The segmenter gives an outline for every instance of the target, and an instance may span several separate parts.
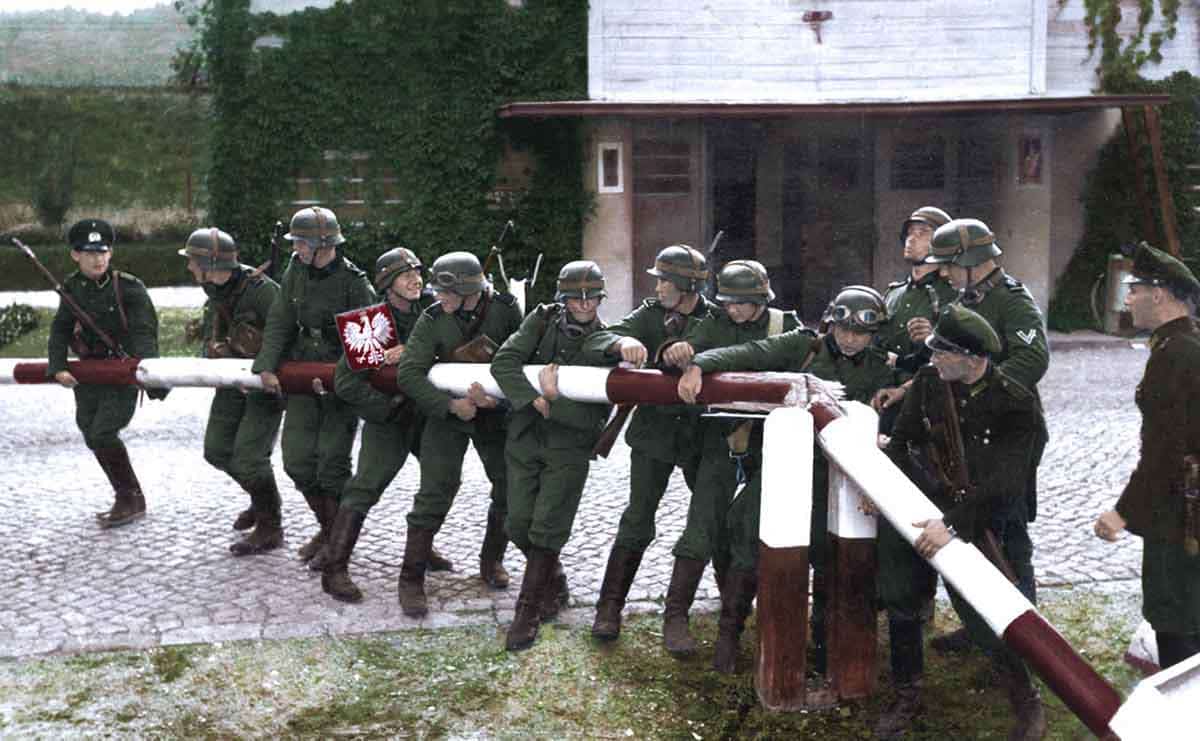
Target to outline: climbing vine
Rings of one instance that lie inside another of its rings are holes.
[[[1137,0],[1136,26],[1128,36],[1122,36],[1120,28],[1124,15],[1121,0],[1083,0],[1085,12],[1084,21],[1088,30],[1090,56],[1099,48],[1100,52],[1097,69],[1101,90],[1110,91],[1114,87],[1126,85],[1134,81],[1142,67],[1148,62],[1162,62],[1161,49],[1164,42],[1176,36],[1181,0]],[[1162,18],[1161,30],[1149,31],[1157,10]],[[1060,8],[1071,0],[1059,0]]]

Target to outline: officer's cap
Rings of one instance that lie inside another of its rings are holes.
[[[84,219],[74,224],[68,231],[67,240],[72,250],[86,252],[109,252],[115,242],[115,232],[112,226],[105,221],[97,219]]]
[[[1194,295],[1200,294],[1200,283],[1188,267],[1178,259],[1144,242],[1140,242],[1133,256],[1132,274],[1123,281],[1128,284],[1138,284],[1172,286]]]
[[[984,357],[1000,351],[1002,346],[999,337],[985,318],[979,314],[959,304],[952,304],[941,311],[932,334],[926,339],[926,344],[933,350],[980,357]]]

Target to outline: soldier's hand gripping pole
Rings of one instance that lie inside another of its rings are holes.
[[[26,255],[49,282],[80,323],[94,333],[105,345],[114,356],[119,359],[126,359],[130,357],[112,337],[100,327],[90,315],[80,306],[52,273],[42,264],[33,251],[18,238],[13,237],[12,242]]]

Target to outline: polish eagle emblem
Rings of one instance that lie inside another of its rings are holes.
[[[335,315],[340,339],[350,367],[354,370],[366,368],[378,368],[383,364],[384,352],[397,344],[397,332],[386,303],[380,303]]]

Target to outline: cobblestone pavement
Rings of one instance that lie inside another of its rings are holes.
[[[368,519],[350,569],[367,596],[361,605],[340,604],[322,593],[318,577],[296,560],[295,550],[315,532],[313,518],[283,472],[276,450],[275,467],[284,495],[288,547],[266,555],[235,559],[226,550],[236,535],[229,525],[249,499],[201,459],[203,427],[211,390],[179,389],[164,402],[145,402],[124,436],[147,496],[149,515],[138,523],[111,531],[98,530],[91,514],[108,508],[111,495],[103,473],[84,447],[74,424],[70,393],[53,386],[0,387],[0,483],[9,511],[0,526],[6,556],[0,563],[0,657],[254,638],[282,638],[510,620],[523,566],[521,555],[511,548],[507,563],[515,582],[508,591],[489,591],[475,576],[487,501],[482,469],[470,451],[458,501],[435,544],[455,561],[456,570],[427,578],[432,610],[424,621],[408,620],[399,610],[394,587],[402,554],[406,514],[419,477],[411,460]],[[1042,388],[1052,436],[1041,470],[1041,511],[1033,530],[1039,579],[1045,585],[1131,579],[1139,572],[1141,542],[1129,536],[1113,547],[1091,536],[1092,519],[1114,501],[1136,458],[1138,416],[1131,399],[1147,355],[1143,348],[1111,347],[1058,352]],[[628,449],[619,443],[608,460],[594,464],[572,539],[563,554],[573,598],[564,619],[583,623],[591,619],[608,552],[628,491]],[[658,514],[658,538],[644,560],[631,592],[631,610],[658,610],[671,573],[670,550],[686,519],[687,493],[677,474]],[[718,596],[710,574],[702,584],[699,607],[712,610]]]

